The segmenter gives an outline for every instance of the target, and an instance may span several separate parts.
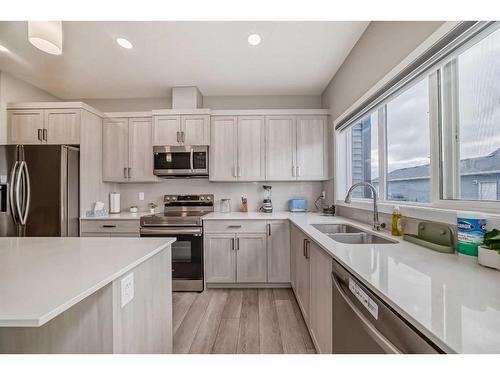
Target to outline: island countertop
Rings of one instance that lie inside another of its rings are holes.
[[[148,239],[144,238],[70,238],[32,237],[26,238],[6,237],[0,239],[0,327],[39,327],[84,299],[106,285],[166,248],[174,242],[175,238]]]

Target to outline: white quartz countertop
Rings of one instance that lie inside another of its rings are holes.
[[[37,237],[22,238],[6,237],[0,239],[0,327],[39,327],[93,293],[124,274],[173,243],[175,238],[148,239],[144,238],[71,238]]]
[[[87,217],[86,216],[79,218],[82,220],[140,220],[141,217],[146,215],[150,215],[150,213],[148,212],[144,212],[132,213],[125,211],[115,214],[109,214],[105,216]]]
[[[345,222],[370,231],[371,227],[346,218],[325,216],[315,213],[301,213],[277,212],[272,214],[254,213],[235,213],[225,214],[215,213],[204,216],[204,220],[288,219],[369,287],[381,298],[445,351],[463,353],[500,353],[500,272],[479,266],[476,258],[464,255],[450,254],[442,254],[389,235],[385,231],[377,234],[397,240],[398,244],[343,244],[333,240],[313,227],[312,224]]]

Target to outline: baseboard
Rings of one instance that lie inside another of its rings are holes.
[[[291,284],[289,283],[206,283],[206,289],[213,288],[291,288]]]

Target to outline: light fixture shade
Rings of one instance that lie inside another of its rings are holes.
[[[39,49],[47,53],[57,55],[62,54],[62,21],[28,21],[28,39],[30,43]]]

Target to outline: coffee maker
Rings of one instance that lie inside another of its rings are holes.
[[[271,201],[272,196],[271,192],[272,186],[268,185],[263,185],[264,193],[264,197],[262,206],[260,210],[265,213],[272,213],[273,209],[272,204],[272,199]]]

